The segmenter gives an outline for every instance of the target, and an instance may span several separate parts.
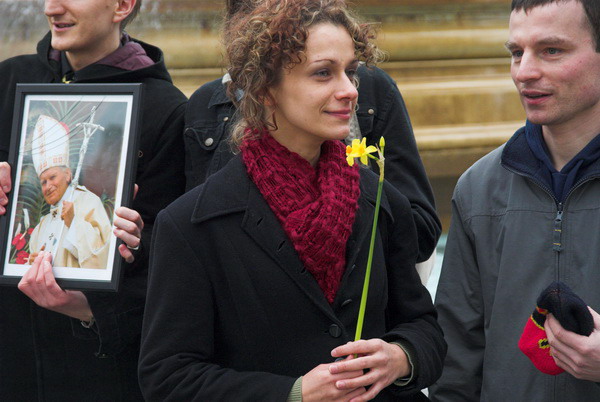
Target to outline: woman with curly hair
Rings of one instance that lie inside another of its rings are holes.
[[[160,214],[155,229],[139,371],[141,386],[147,400],[258,401],[363,401],[367,400],[398,401],[428,400],[420,391],[439,378],[446,347],[429,294],[421,284],[414,266],[419,252],[409,200],[389,184],[384,185],[362,341],[353,341],[365,272],[378,178],[368,169],[347,165],[342,140],[347,136],[357,100],[355,73],[360,61],[370,65],[379,58],[371,25],[359,24],[343,0],[265,0],[256,5],[252,11],[234,16],[226,25],[225,40],[232,83],[227,88],[238,109],[238,119],[231,135],[240,152],[223,168],[208,178],[206,182],[179,199]]]

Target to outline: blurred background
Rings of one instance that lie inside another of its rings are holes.
[[[395,79],[408,107],[420,152],[436,196],[437,207],[446,232],[449,226],[451,193],[460,174],[479,158],[508,139],[524,120],[524,113],[509,74],[510,58],[503,45],[508,36],[508,23],[510,0],[355,0],[352,5],[366,20],[381,23],[379,46],[388,53],[388,59],[380,66]],[[203,83],[221,76],[224,72],[219,33],[224,6],[222,0],[144,0],[140,17],[127,29],[132,36],[159,46],[165,53],[167,65],[176,85],[188,96]],[[47,32],[47,23],[43,13],[43,0],[0,0],[0,60],[19,54],[34,52],[36,43]]]

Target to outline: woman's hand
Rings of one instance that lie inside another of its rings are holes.
[[[365,393],[366,389],[363,386],[341,388],[336,387],[336,382],[352,379],[363,375],[362,370],[348,370],[338,373],[332,373],[331,368],[334,365],[331,363],[327,364],[321,364],[302,377],[302,402],[323,401],[348,401]],[[354,356],[349,356],[344,360],[351,360]]]
[[[361,371],[361,375],[338,380],[335,385],[339,390],[351,390],[362,387],[370,387],[368,391],[351,399],[351,402],[367,401],[373,399],[383,389],[398,379],[409,375],[411,369],[405,352],[397,345],[388,343],[380,339],[353,341],[332,350],[332,356],[337,357],[357,355],[355,359],[347,359],[332,364],[330,370],[332,374]],[[369,370],[363,374],[363,370]]]

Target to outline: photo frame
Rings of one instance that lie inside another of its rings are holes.
[[[33,259],[41,250],[52,252],[54,274],[59,285],[65,289],[117,291],[120,281],[122,259],[118,251],[119,241],[113,233],[114,211],[117,207],[131,205],[137,163],[141,84],[17,84],[9,157],[13,184],[5,214],[0,219],[0,260],[2,264],[0,284],[16,286],[30,266]]]

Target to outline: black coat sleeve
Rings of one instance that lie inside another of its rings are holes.
[[[52,82],[56,77],[46,68],[37,61],[37,56],[33,55],[22,55],[0,62],[0,100],[0,162],[7,161],[8,157],[11,139],[15,101],[17,83],[29,83]]]
[[[384,245],[386,252],[386,260],[388,280],[388,299],[386,318],[392,328],[381,338],[388,342],[404,341],[410,345],[413,353],[412,357],[416,366],[416,377],[409,385],[402,387],[390,386],[390,390],[399,396],[409,395],[434,383],[441,374],[447,347],[441,329],[436,320],[437,315],[429,293],[422,284],[415,268],[416,257],[415,230],[411,215],[409,201],[387,182],[384,193],[390,202],[393,218],[381,221],[381,225],[385,226]]]
[[[152,243],[147,305],[143,328],[139,370],[140,385],[147,401],[234,401],[285,401],[296,378],[261,372],[249,372],[239,371],[216,365],[215,345],[218,341],[215,323],[218,319],[215,315],[214,290],[204,265],[206,261],[198,257],[188,239],[189,233],[178,225],[169,214],[169,209],[159,213]]]
[[[435,210],[434,196],[418,151],[412,127],[406,106],[396,84],[389,75],[377,67],[369,68],[363,66],[359,67],[359,108],[357,113],[362,134],[366,137],[369,145],[377,145],[381,137],[385,137],[386,145],[386,170],[385,179],[396,187],[410,201],[413,219],[417,230],[419,252],[418,257],[418,263],[427,260],[434,251],[441,232],[441,224]],[[378,174],[378,167],[374,163],[372,169]]]
[[[2,95],[0,98],[0,162],[8,161],[8,157],[11,137],[13,108],[15,99],[16,84],[12,69],[10,66],[9,61],[0,62],[0,72],[3,78],[0,82],[0,92]]]

